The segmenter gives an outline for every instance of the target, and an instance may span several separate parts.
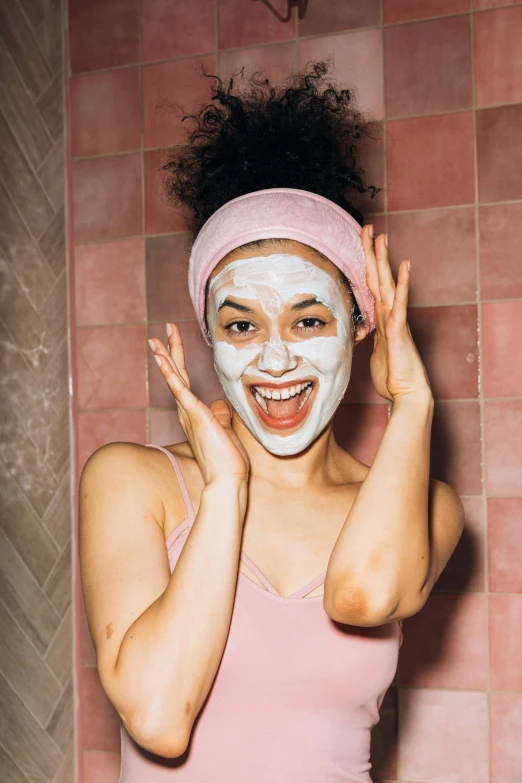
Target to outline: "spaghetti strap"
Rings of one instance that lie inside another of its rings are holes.
[[[274,587],[262,572],[248,556],[241,550],[240,557],[241,561],[247,565],[252,572],[260,581],[266,589],[269,592],[281,598],[280,594]]]
[[[326,571],[324,573],[318,576],[302,588],[294,593],[288,598],[304,598],[307,594],[311,592],[319,586],[324,582],[326,575]]]
[[[195,512],[186,483],[178,462],[172,453],[165,448],[154,444],[146,444],[147,447],[159,449],[167,455],[174,469],[179,485],[185,505],[187,514],[187,519],[190,519],[189,526],[190,528],[195,518]]]

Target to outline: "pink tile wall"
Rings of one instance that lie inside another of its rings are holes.
[[[335,53],[335,79],[356,89],[361,107],[382,129],[381,140],[364,145],[361,154],[371,182],[384,188],[377,199],[359,204],[378,231],[388,231],[393,271],[404,257],[412,260],[409,324],[430,376],[436,401],[432,442],[432,476],[450,482],[461,495],[466,513],[466,531],[422,612],[404,621],[404,640],[395,684],[386,696],[372,745],[374,783],[469,783],[508,783],[522,772],[522,658],[522,585],[520,565],[522,554],[522,355],[518,337],[522,328],[522,144],[522,2],[500,0],[309,0],[306,19],[280,23],[261,2],[242,0],[69,0],[68,148],[71,308],[77,476],[91,452],[113,439],[166,444],[183,439],[170,395],[147,351],[147,336],[163,336],[165,319],[178,320],[186,343],[194,387],[206,403],[220,394],[209,351],[199,337],[186,287],[187,246],[181,217],[162,201],[160,167],[166,148],[179,142],[182,132],[180,104],[187,113],[209,98],[209,85],[200,75],[201,64],[225,77],[242,68],[263,68],[277,81],[294,66]],[[118,719],[101,688],[76,580],[79,719],[79,782],[116,783],[119,775]],[[335,421],[339,441],[363,461],[371,462],[388,421],[388,407],[374,391],[368,370],[371,342],[358,346],[350,386]],[[286,2],[273,0],[282,12]]]

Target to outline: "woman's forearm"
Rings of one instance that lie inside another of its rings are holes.
[[[208,694],[220,663],[229,629],[236,585],[247,492],[246,485],[228,481],[207,485],[202,494],[199,511],[165,591],[129,628],[123,639],[112,675],[116,698],[124,724],[137,741],[160,755],[175,756],[182,753],[189,738],[192,725]]]
[[[372,619],[386,616],[400,601],[403,596],[419,593],[426,578],[429,565],[428,501],[431,430],[434,406],[433,399],[428,393],[401,397],[393,405],[392,412],[374,460],[362,484],[332,552],[325,582],[325,609],[333,615],[342,615],[355,624],[373,624]]]

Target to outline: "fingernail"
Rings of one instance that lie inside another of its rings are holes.
[[[154,358],[159,367],[161,367],[161,359],[158,355],[154,355]]]
[[[408,271],[410,271],[411,267],[411,262],[408,258]]]
[[[385,237],[385,244],[387,248],[388,246],[388,237],[386,232]]]
[[[148,343],[150,347],[153,352],[155,351],[155,345],[152,339],[148,339]]]
[[[166,331],[168,336],[170,337],[172,332],[172,328],[170,324],[170,323],[167,322],[166,325]]]
[[[373,224],[370,224],[370,234],[371,238],[374,238],[374,231]]]

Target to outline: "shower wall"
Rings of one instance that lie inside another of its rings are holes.
[[[373,781],[508,783],[522,772],[522,645],[521,513],[522,365],[517,335],[522,329],[522,266],[520,260],[522,213],[522,48],[522,3],[490,0],[342,0],[309,0],[305,19],[281,24],[263,3],[250,0],[183,0],[173,3],[150,0],[69,0],[69,98],[71,269],[76,454],[75,487],[86,458],[102,444],[116,440],[165,445],[182,439],[171,396],[149,354],[147,336],[164,337],[165,319],[180,324],[195,392],[207,403],[221,394],[206,347],[200,338],[186,289],[187,248],[181,220],[161,199],[161,151],[180,142],[180,104],[188,113],[209,98],[209,83],[199,73],[198,64],[225,77],[241,67],[262,67],[277,81],[295,66],[334,53],[337,83],[355,87],[361,108],[372,118],[379,140],[364,143],[361,154],[369,182],[383,188],[376,198],[356,202],[378,231],[388,231],[393,272],[404,257],[412,260],[409,324],[432,381],[435,401],[431,462],[431,476],[448,481],[462,496],[467,525],[457,549],[422,611],[404,621],[404,642],[395,683],[387,693],[372,742]],[[76,581],[77,674],[80,700],[79,769],[84,783],[116,783],[119,773],[119,723],[101,688]],[[368,370],[372,339],[357,348],[348,394],[336,417],[337,438],[357,457],[371,464],[388,419],[388,404],[374,392]]]
[[[73,641],[71,611],[71,487],[67,281],[64,218],[63,68],[62,53],[63,10],[60,0],[4,0],[0,5],[0,558],[0,778],[5,783],[71,783],[74,779]]]

